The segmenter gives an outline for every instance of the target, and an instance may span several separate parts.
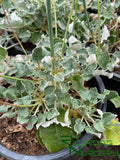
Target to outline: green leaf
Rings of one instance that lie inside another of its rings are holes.
[[[7,71],[7,75],[10,76],[17,73],[17,69],[15,68],[13,69],[11,69]],[[14,80],[13,80],[14,82],[16,81]]]
[[[64,80],[64,74],[62,73],[57,73],[54,77],[54,81],[59,82],[63,82]]]
[[[4,63],[0,63],[0,71],[2,74],[5,70],[5,66]]]
[[[117,9],[120,5],[120,1],[119,0],[115,0],[115,6]]]
[[[27,127],[25,127],[29,130],[31,130],[36,122],[37,122],[38,119],[37,116],[31,115],[29,118],[29,122]]]
[[[78,138],[77,134],[74,131],[67,127],[62,127],[61,125],[55,124],[54,124],[50,125],[50,126],[46,128],[40,127],[38,131],[39,135],[38,139],[39,137],[41,138],[43,143],[50,152],[53,153],[61,150],[67,147],[68,147],[72,140],[72,138]],[[70,136],[72,137],[70,141],[67,141],[67,144],[62,141],[63,137],[61,136]]]
[[[73,89],[76,89],[74,90],[79,91],[83,89],[84,88],[83,85],[83,80],[81,76],[79,75],[77,75],[73,77],[72,81],[72,85]]]
[[[70,88],[69,84],[65,82],[63,82],[59,85],[61,85],[61,91],[64,93],[68,92],[68,91]]]
[[[53,79],[53,77],[50,73],[52,72],[45,72],[40,70],[38,71],[37,71],[36,75],[42,79],[45,80],[52,81]]]
[[[0,87],[0,98],[4,98],[4,93],[6,89],[5,87],[1,86]]]
[[[27,105],[31,104],[31,97],[30,96],[27,96],[20,98],[16,101],[15,100],[14,104],[23,105]]]
[[[6,58],[7,52],[3,47],[0,47],[0,61],[4,60]]]
[[[117,115],[113,114],[110,112],[106,112],[104,113],[103,113],[102,117],[102,121],[104,124],[104,126],[108,126],[112,125],[112,120],[116,118]]]
[[[28,117],[30,114],[30,112],[28,108],[19,108],[18,111],[18,120],[21,124],[28,123],[29,119]]]
[[[61,89],[56,89],[55,91],[55,95],[56,94],[58,99],[61,98],[62,98],[67,95],[67,91],[66,93],[63,93]]]
[[[7,118],[12,118],[16,116],[16,113],[11,110],[10,110],[4,114],[0,117],[0,119],[2,118],[9,117]]]
[[[89,54],[96,54],[97,53],[96,50],[96,45],[92,43],[89,48],[88,50]]]
[[[42,91],[44,91],[44,90],[48,84],[49,83],[45,80],[42,80],[38,88]]]
[[[98,59],[98,63],[101,68],[106,69],[107,63],[109,63],[109,57],[108,52],[103,52],[103,53],[99,55]]]
[[[45,63],[47,62],[43,62],[43,64],[45,68],[47,71],[51,71],[52,67],[52,63],[47,63],[49,62]]]
[[[118,96],[112,99],[109,100],[114,104],[116,108],[120,108],[120,96]]]
[[[25,89],[21,81],[16,81],[16,85],[17,93],[19,94],[23,94],[25,91]]]
[[[80,119],[76,119],[75,123],[74,130],[77,134],[79,134],[84,131],[86,125],[83,121],[82,123]]]
[[[36,31],[38,32],[33,32],[32,37],[32,43],[35,44],[36,44],[36,43],[40,38],[42,34],[43,33]]]
[[[120,51],[115,51],[114,56],[115,57],[120,59]]]
[[[30,112],[28,108],[19,108],[18,111],[18,115],[22,117],[24,117],[24,118],[29,116]]]
[[[80,55],[87,55],[88,54],[87,49],[83,48],[78,51],[76,52]]]
[[[94,124],[93,125],[96,130],[100,132],[103,132],[105,129],[102,121],[100,120],[96,120]]]
[[[84,74],[83,76],[84,80],[88,81],[89,80],[93,78],[93,75],[91,74]]]
[[[105,99],[107,99],[111,101],[115,106],[117,108],[119,108],[120,106],[120,97],[116,91],[112,91],[105,89],[104,93]]]
[[[71,99],[71,100],[73,107],[73,108],[78,109],[81,107],[81,101],[78,99],[73,99],[75,98]]]
[[[112,12],[111,5],[107,6],[107,9],[105,9],[105,14],[104,12],[103,17],[105,17],[107,19],[112,19],[113,15],[112,17]]]
[[[82,99],[82,100],[87,101],[89,101],[91,99],[91,95],[90,95],[88,90],[86,89],[80,91],[80,95]]]
[[[57,109],[52,108],[47,112],[47,116],[46,114],[48,120],[49,120],[59,115],[59,113]]]
[[[61,52],[62,42],[59,42],[55,44],[54,47],[55,53],[56,53],[61,56],[63,54]]]
[[[44,71],[38,70],[36,73],[36,75],[42,79],[46,79],[46,73]]]
[[[92,74],[95,69],[96,69],[97,65],[96,63],[93,63],[89,65],[88,64],[85,70],[85,74],[89,74],[88,75]]]
[[[71,96],[69,94],[64,97],[60,98],[59,97],[59,102],[60,102],[65,105],[72,106],[71,100]]]
[[[109,71],[113,71],[114,70],[115,60],[116,62],[115,58],[112,57],[110,60],[110,62],[106,65],[108,66],[106,66]]]
[[[27,124],[29,120],[29,118],[28,117],[24,117],[20,115],[18,115],[17,121],[21,124]]]
[[[21,94],[25,92],[29,94],[31,94],[33,91],[34,86],[32,82],[26,81],[18,81],[16,82],[17,92],[18,90],[20,94]]]
[[[55,89],[55,87],[53,86],[47,86],[45,89],[45,95],[48,95],[53,93]]]
[[[66,59],[61,62],[61,63],[63,66],[63,68],[72,70],[74,66],[73,61],[73,59],[71,58],[66,58]]]
[[[38,115],[38,119],[37,124],[40,125],[46,121],[46,114],[39,113]]]
[[[19,35],[18,33],[19,38],[23,39],[24,38],[30,38],[31,36],[31,34],[29,30],[24,29],[24,31],[23,29],[20,33],[19,31]]]
[[[49,106],[54,105],[54,103],[56,99],[57,98],[55,94],[51,94],[46,96],[45,95],[46,104]]]
[[[87,55],[80,55],[79,57],[79,61],[81,65],[86,65],[87,64],[86,59],[87,59]]]
[[[34,86],[32,82],[25,81],[21,81],[21,82],[24,87],[25,91],[29,94],[31,94],[33,92]]]
[[[5,96],[10,100],[12,101],[17,99],[17,94],[18,96],[16,87],[12,86],[14,87],[11,86],[7,89],[6,90],[4,93],[4,97]]]
[[[33,74],[34,72],[33,68],[35,67],[32,65],[26,65],[25,63],[25,76],[29,77],[30,75],[30,78]]]
[[[99,137],[100,139],[101,137],[101,133],[96,130],[93,126],[86,126],[85,129],[86,132],[92,134],[93,134]]]
[[[98,99],[98,94],[99,96],[97,88],[93,87],[95,88],[90,88],[89,95],[90,93],[91,97],[90,101],[95,104],[97,103]]]
[[[61,106],[59,106],[58,110],[60,114],[57,116],[57,120],[60,122],[65,123],[64,119],[65,121],[65,114],[66,110]]]
[[[25,65],[21,63],[15,63],[15,66],[17,70],[16,77],[23,77],[25,74]]]
[[[66,28],[64,19],[60,18],[59,18],[57,22],[59,27],[63,30],[67,29]]]
[[[35,48],[32,52],[32,59],[34,63],[38,63],[41,62],[41,61],[44,57],[44,55],[42,51],[42,48],[40,46],[39,48]]]
[[[105,89],[104,91],[104,95],[106,95],[105,98],[106,99],[110,100],[111,99],[118,97],[118,93],[116,91],[112,91]]]
[[[8,109],[12,106],[5,105],[1,105],[0,108],[0,112],[3,113],[8,111]]]

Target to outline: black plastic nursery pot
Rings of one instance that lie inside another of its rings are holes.
[[[44,155],[34,155],[34,156],[22,154],[14,152],[8,149],[0,143],[0,154],[7,158],[11,159],[12,160],[59,160],[63,159],[70,160],[73,160],[73,158],[71,159],[71,156],[73,157],[74,156],[75,152],[74,150],[71,150],[71,154],[70,153],[70,148],[68,147],[58,152],[50,154]],[[92,84],[92,86],[97,86],[99,92],[102,93],[103,93],[105,88],[104,85],[103,81],[102,80],[102,79],[99,76],[95,77],[95,78],[91,80]],[[77,144],[81,144],[82,141],[86,142],[92,139],[93,137],[93,135],[91,134],[86,134],[88,133],[84,134],[77,142],[76,140]],[[105,103],[99,103],[99,109],[100,109],[105,112],[107,108],[107,101],[103,102]],[[72,145],[75,150],[79,151],[79,145]]]
[[[102,80],[104,81],[105,87],[106,89],[113,90],[117,91],[120,96],[120,74],[118,74],[114,72],[113,73],[113,77],[110,79],[109,79],[106,77],[102,76]],[[120,119],[120,108],[115,108],[113,104],[109,101],[107,103],[108,107],[107,108],[107,112],[111,112],[118,115],[119,121]]]
[[[4,17],[4,14],[0,13],[0,18]]]
[[[8,54],[14,53],[13,54],[15,55],[20,54],[24,55],[25,54],[20,46],[18,45],[17,45],[14,44],[16,43],[12,40],[9,41],[9,46],[10,46],[15,45],[11,48],[8,50]],[[25,49],[28,55],[33,53],[31,52],[33,51],[26,49]],[[4,31],[5,36],[8,36],[9,35],[8,31]],[[29,47],[31,47],[30,44]]]

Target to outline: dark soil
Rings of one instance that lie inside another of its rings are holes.
[[[1,36],[4,35],[4,30],[0,30],[0,34]]]
[[[24,154],[31,155],[38,155],[49,154],[49,151],[41,146],[38,141],[36,134],[36,130],[35,126],[32,130],[29,131],[24,128],[21,124],[17,123],[16,118],[17,117],[10,119],[9,118],[5,118],[0,120],[0,142],[4,145],[9,149],[14,151],[17,152]]]
[[[114,72],[118,74],[120,74],[120,67],[115,67]]]

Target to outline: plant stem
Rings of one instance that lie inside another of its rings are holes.
[[[19,44],[20,43],[16,43],[6,48],[7,50]]]
[[[34,113],[34,117],[38,112],[39,108],[40,108],[41,104],[39,104],[36,109]]]
[[[86,118],[84,118],[85,121],[88,126],[90,127],[90,126]]]
[[[32,104],[28,105],[22,105],[14,104],[6,102],[0,101],[0,104],[8,105],[14,107],[32,107],[38,105],[39,103]]]
[[[34,81],[32,80],[24,79],[13,77],[2,75],[0,75],[0,77],[1,77],[14,80],[23,81],[28,81],[34,83]]]
[[[99,0],[97,0],[98,10],[98,30],[99,34],[98,41],[98,57],[100,54],[100,43],[101,39],[100,26],[101,22],[100,15],[100,7]]]
[[[65,41],[66,39],[69,26],[72,15],[74,7],[75,0],[73,0],[72,5],[72,6],[69,17],[67,24],[67,25],[64,38],[62,45],[62,48],[61,51],[63,55],[64,44],[65,46]]]
[[[83,3],[85,15],[87,22],[88,27],[91,33],[91,36],[93,34],[92,31],[89,21],[89,19],[86,7],[86,0],[83,0]]]
[[[50,39],[50,43],[51,53],[51,57],[54,57],[54,46],[53,35],[52,22],[51,9],[51,0],[46,0],[47,6],[47,16],[48,24],[48,28]]]
[[[77,12],[78,4],[78,0],[76,0],[75,11],[74,21],[73,25],[72,34],[74,33],[75,23]]]
[[[18,37],[13,28],[9,21],[4,8],[3,4],[2,3],[2,8],[4,12],[4,14],[9,25],[16,38],[20,45],[26,56],[28,57],[27,53],[24,48]]]
[[[56,9],[55,4],[55,0],[53,0],[53,4],[54,12],[55,24],[55,36],[57,39],[57,22]]]

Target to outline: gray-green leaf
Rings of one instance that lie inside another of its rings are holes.
[[[84,131],[86,125],[83,121],[82,123],[80,119],[76,119],[75,123],[74,130],[77,134],[79,134]]]

